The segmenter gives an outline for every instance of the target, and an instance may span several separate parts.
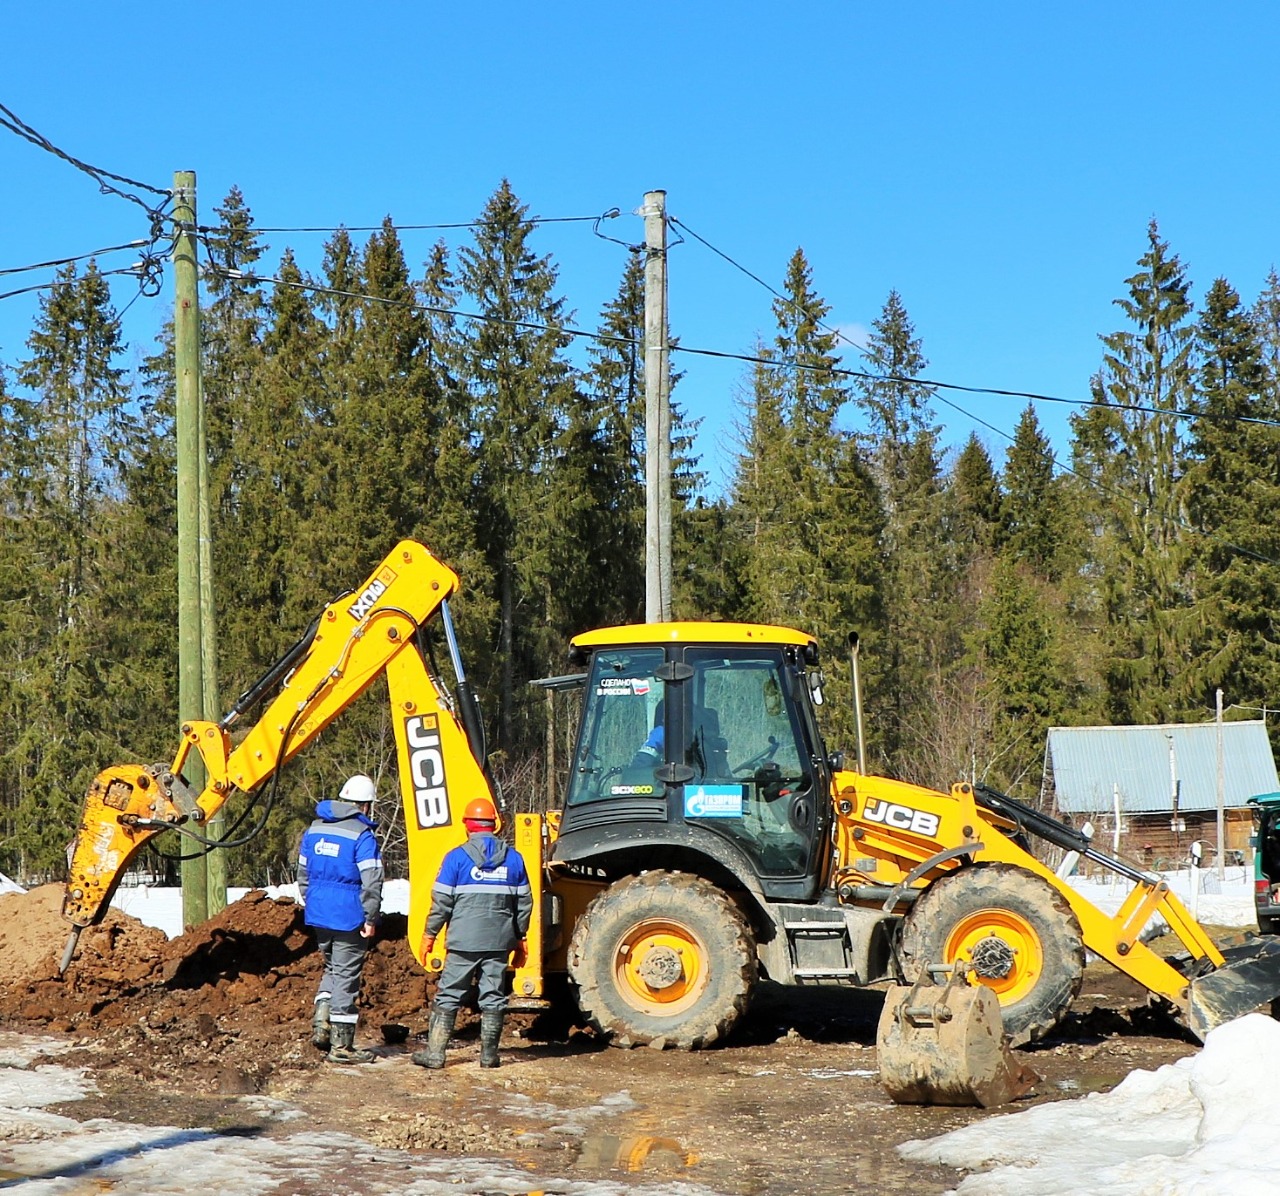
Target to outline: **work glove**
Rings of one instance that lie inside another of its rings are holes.
[[[361,937],[368,939],[375,936],[377,929],[376,925],[369,922],[365,922],[360,931]]]
[[[521,939],[514,951],[512,957],[512,967],[518,969],[527,965],[528,959],[528,951],[527,940]]]
[[[424,934],[421,941],[421,950],[423,955],[429,954],[434,949],[436,938],[435,934]]]

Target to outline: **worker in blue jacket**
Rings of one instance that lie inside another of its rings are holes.
[[[316,805],[316,817],[301,840],[297,877],[307,925],[313,928],[325,963],[324,971],[314,1003],[312,1038],[317,1047],[328,1050],[328,1061],[345,1064],[372,1062],[376,1056],[370,1051],[356,1048],[354,1043],[358,1017],[356,1007],[364,963],[381,918],[381,899],[384,871],[371,813],[376,793],[374,782],[366,775],[356,773],[345,782],[337,800],[323,800]]]
[[[490,798],[474,798],[465,808],[463,822],[468,832],[468,841],[446,854],[432,890],[432,903],[422,942],[422,955],[432,951],[437,935],[448,925],[447,952],[430,1014],[427,1049],[412,1054],[412,1062],[431,1069],[442,1069],[459,1008],[467,996],[473,975],[478,978],[481,1019],[481,1068],[499,1067],[498,1049],[507,1001],[504,984],[509,955],[515,951],[514,966],[522,966],[528,956],[526,938],[533,910],[532,892],[524,860],[516,850],[496,837],[497,811]]]

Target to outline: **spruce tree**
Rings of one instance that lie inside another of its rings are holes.
[[[950,481],[956,515],[956,537],[960,542],[972,545],[976,552],[988,552],[993,548],[999,533],[1002,498],[999,482],[990,455],[975,433],[971,433],[955,462]]]
[[[119,327],[106,281],[92,262],[79,278],[73,265],[62,268],[52,289],[41,299],[40,314],[27,343],[31,354],[21,365],[20,382],[33,396],[13,437],[30,469],[21,490],[17,552],[34,566],[23,581],[30,618],[24,620],[22,655],[16,663],[23,673],[24,708],[5,743],[5,771],[16,786],[16,831],[28,875],[59,869],[78,800],[114,741],[109,712],[97,700],[107,662],[100,655],[102,628],[98,603],[101,561],[114,551],[108,509],[121,463],[128,454],[137,427],[127,413],[128,386],[116,361],[121,349]]]
[[[592,627],[643,620],[645,500],[643,484],[644,375],[643,366],[643,267],[639,255],[631,254],[614,297],[604,306],[589,353],[590,363],[557,442],[556,488],[563,500],[565,536],[557,547],[557,574],[578,581],[576,597],[559,596],[564,609],[557,622],[570,634]]]
[[[1027,563],[1006,554],[995,564],[989,590],[979,608],[979,629],[973,638],[981,681],[979,691],[986,722],[974,752],[980,779],[1033,801],[1038,795],[1042,777],[1044,748],[1048,727],[1063,720],[1069,705],[1071,671],[1062,651],[1061,624],[1050,587]]]
[[[883,520],[879,495],[855,439],[841,431],[836,420],[850,397],[839,372],[835,334],[824,327],[829,307],[813,288],[812,271],[802,250],[790,258],[780,298],[772,304],[776,330],[772,343],[759,348],[744,444],[734,484],[734,505],[740,531],[742,591],[745,615],[759,622],[801,626],[830,649],[843,644],[851,629],[874,636],[879,623],[880,536]],[[833,673],[830,732],[848,744],[853,740],[843,670]]]
[[[940,686],[949,663],[959,656],[957,605],[960,572],[955,543],[947,531],[953,519],[950,496],[943,487],[938,428],[932,419],[927,388],[910,380],[927,367],[920,340],[898,293],[892,290],[863,353],[871,377],[858,381],[859,400],[869,425],[866,437],[871,466],[883,496],[886,514],[882,548],[886,562],[882,588],[885,615],[883,635],[869,645],[880,661],[880,684],[870,684],[869,707],[880,727],[888,769],[908,775],[917,765],[911,754],[914,746],[938,739],[938,728],[930,723],[932,712],[920,697]]]
[[[1060,577],[1067,558],[1068,540],[1062,487],[1056,477],[1052,447],[1041,429],[1033,406],[1028,404],[1017,426],[1013,441],[1008,450],[1002,477],[1001,529],[1000,544],[1002,555],[1018,560],[1038,576],[1052,581]]]
[[[558,533],[549,516],[553,439],[575,395],[575,376],[563,354],[568,344],[563,301],[556,293],[557,271],[548,257],[537,255],[529,242],[534,225],[505,179],[485,206],[472,243],[459,250],[458,284],[481,318],[472,322],[461,340],[461,376],[469,390],[478,447],[478,504],[485,517],[478,531],[495,583],[499,619],[495,632],[499,672],[491,691],[498,697],[497,743],[508,750],[538,735],[541,707],[534,708],[522,682],[560,659],[563,644],[550,622],[549,600],[554,578],[552,544]]]
[[[1216,688],[1222,686],[1229,700],[1262,706],[1280,687],[1280,450],[1280,430],[1264,421],[1280,421],[1280,396],[1272,389],[1258,327],[1227,280],[1218,278],[1210,288],[1197,330],[1200,358],[1198,417],[1191,423],[1185,488],[1188,516],[1200,534],[1190,540],[1194,566],[1195,630],[1184,675],[1186,707],[1213,709]]]
[[[1128,293],[1115,301],[1133,326],[1102,337],[1106,352],[1094,391],[1100,405],[1073,419],[1075,470],[1094,490],[1088,496],[1093,513],[1098,582],[1094,600],[1102,620],[1102,668],[1108,715],[1113,722],[1165,721],[1177,713],[1179,683],[1189,632],[1187,546],[1180,527],[1182,450],[1177,412],[1189,409],[1194,401],[1192,308],[1184,268],[1151,221],[1147,231],[1147,249],[1127,283]]]

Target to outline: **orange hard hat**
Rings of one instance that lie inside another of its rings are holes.
[[[472,821],[488,822],[496,824],[498,820],[497,810],[492,800],[486,797],[479,797],[471,800],[466,806],[463,813],[463,822]]]

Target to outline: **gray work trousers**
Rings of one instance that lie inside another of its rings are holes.
[[[316,1000],[328,993],[331,1004],[330,1021],[341,1023],[356,1023],[358,1019],[356,1005],[360,989],[361,974],[371,939],[362,938],[359,930],[337,931],[319,927],[313,927],[325,965]]]
[[[432,1007],[441,1011],[457,1010],[468,995],[472,976],[478,975],[479,1001],[480,1011],[503,1011],[506,1007],[505,978],[509,951],[495,952],[465,952],[448,950]]]

